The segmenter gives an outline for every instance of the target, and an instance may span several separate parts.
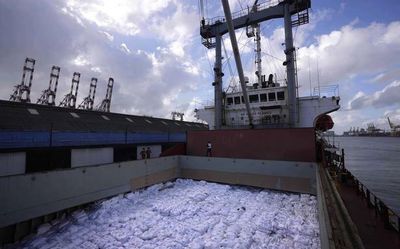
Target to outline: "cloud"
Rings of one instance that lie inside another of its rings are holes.
[[[100,31],[100,33],[102,33],[110,42],[114,41],[114,36],[109,33],[105,31]]]
[[[362,92],[358,92],[354,97],[354,98],[349,101],[349,109],[359,109],[367,107],[373,107],[380,108],[395,105],[399,105],[400,95],[400,81],[395,81],[390,84],[386,86],[381,90],[377,91],[370,95],[368,95]]]
[[[391,82],[395,80],[400,79],[400,68],[393,68],[395,69],[390,69],[377,74],[377,75],[370,80],[370,82],[377,83],[382,83]]]
[[[338,82],[352,78],[356,75],[371,75],[380,73],[394,67],[399,67],[398,59],[400,55],[400,26],[400,22],[393,22],[389,24],[373,23],[366,27],[355,27],[356,23],[352,23],[341,28],[341,29],[332,31],[328,34],[321,35],[316,37],[317,42],[305,47],[301,47],[298,52],[298,68],[303,69],[308,68],[308,62],[310,59],[312,65],[316,65],[318,60],[322,84],[328,84]],[[306,73],[301,73],[300,78],[307,78]]]
[[[164,41],[168,43],[168,47],[171,52],[175,55],[181,57],[186,56],[185,48],[192,44],[195,36],[199,37],[198,36],[198,27],[199,23],[197,14],[192,7],[184,6],[182,3],[176,2],[172,5],[174,5],[174,10],[172,15],[159,18],[154,18],[149,28],[150,32],[158,35]]]
[[[131,52],[127,45],[124,43],[123,42],[120,46],[121,51],[126,52],[124,53],[130,54]]]
[[[107,30],[117,32],[124,35],[134,36],[141,32],[146,23],[146,20],[153,14],[167,7],[170,1],[165,0],[145,1],[115,0],[116,1],[101,0],[93,1],[95,0],[82,1],[72,0],[68,0],[66,4],[63,8],[63,11],[81,20],[84,20],[94,24],[97,26]]]
[[[130,44],[136,44],[127,38],[133,34],[126,32],[127,27],[122,28],[112,22],[119,22],[111,17],[106,17],[103,23],[96,23],[98,16],[85,16],[80,11],[102,3],[102,1],[86,1],[80,6],[76,3],[67,11],[75,11],[67,15],[63,10],[65,3],[60,1],[35,1],[28,4],[20,2],[0,2],[0,18],[8,22],[0,22],[0,31],[4,34],[0,38],[0,98],[7,99],[13,87],[20,79],[23,60],[27,56],[37,59],[31,95],[31,100],[36,101],[41,91],[47,87],[50,67],[54,64],[62,67],[56,101],[59,102],[69,89],[73,72],[81,72],[81,79],[78,96],[79,103],[87,93],[91,76],[99,78],[96,94],[96,106],[104,97],[108,78],[113,77],[115,81],[111,109],[115,112],[122,112],[161,117],[170,117],[171,110],[186,111],[200,82],[204,79],[200,74],[200,62],[192,59],[190,54],[184,57],[180,57],[179,52],[172,50],[170,44],[181,44],[184,52],[191,49],[191,44],[185,39],[192,39],[197,29],[197,24],[189,29],[192,11],[185,12],[187,7],[183,6],[165,16],[152,17],[152,14],[163,9],[168,1],[152,1],[151,6],[142,13],[153,21],[157,19],[167,22],[186,22],[175,31],[178,38],[170,34],[166,37],[162,36],[142,37],[143,41],[151,44],[142,49],[133,49]],[[168,27],[175,29],[173,24],[166,24],[156,31],[167,33]],[[142,1],[138,4],[143,8],[146,4],[151,5],[146,1]],[[134,18],[125,13],[120,13],[126,18]],[[110,34],[118,32],[118,39]],[[171,3],[175,6],[182,3]],[[189,36],[183,36],[187,31]],[[152,44],[157,44],[158,50]],[[127,42],[120,42],[123,38]],[[100,11],[99,16],[104,12]]]

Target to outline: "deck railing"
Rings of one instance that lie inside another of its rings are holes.
[[[339,95],[339,85],[324,85],[326,86],[322,86],[314,87],[313,92],[313,96],[326,97],[334,97],[332,96],[338,97]]]
[[[341,176],[341,180],[345,182],[347,178],[348,179],[353,180],[355,190],[357,194],[361,198],[365,201],[368,208],[373,208],[376,216],[380,215],[384,223],[386,229],[392,228],[397,231],[400,236],[400,216],[389,207],[378,197],[373,193],[358,179],[345,167],[344,150],[342,149],[340,154],[333,150],[325,150],[325,158],[328,166],[332,168]]]

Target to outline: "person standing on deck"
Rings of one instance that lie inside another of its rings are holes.
[[[144,147],[143,146],[141,153],[140,151],[141,159],[146,159],[146,152]]]
[[[207,146],[207,156],[210,157],[212,156],[212,145],[210,141],[208,141]]]
[[[146,153],[146,157],[148,160],[151,156],[152,151],[151,151],[150,147],[147,147]]]

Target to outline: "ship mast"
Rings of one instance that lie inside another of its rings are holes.
[[[287,88],[288,92],[289,126],[295,126],[297,121],[298,113],[297,109],[296,90],[295,66],[294,55],[295,49],[293,44],[292,23],[289,0],[284,3],[284,16],[285,38],[285,48],[286,60],[284,63],[287,68]]]
[[[262,68],[261,47],[261,34],[260,25],[258,22],[257,24],[250,26],[246,27],[246,34],[248,38],[254,37],[254,40],[256,44],[255,53],[255,64],[257,69],[256,73],[258,85],[261,86],[262,84]],[[258,10],[257,9],[258,0],[255,0],[254,4],[253,4],[251,12],[254,13]]]

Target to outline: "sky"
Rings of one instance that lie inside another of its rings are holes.
[[[50,70],[53,65],[60,66],[61,71],[56,100],[57,104],[69,90],[73,72],[81,72],[81,77],[78,95],[78,104],[88,95],[90,79],[95,77],[99,78],[96,95],[95,106],[105,97],[106,84],[109,77],[113,77],[115,81],[111,108],[113,112],[169,118],[172,111],[185,112],[185,120],[194,120],[193,110],[213,102],[213,76],[214,50],[209,50],[202,46],[199,31],[200,9],[198,0],[155,0],[151,1],[117,0],[0,0],[0,99],[8,100],[14,86],[21,81],[23,63],[26,57],[34,58],[36,62],[31,95],[32,102],[36,102],[42,91],[48,87]],[[299,92],[301,96],[309,95],[316,86],[336,86],[342,101],[340,110],[332,114],[335,125],[334,130],[339,134],[351,127],[366,127],[369,122],[382,129],[388,129],[387,116],[400,125],[400,14],[400,3],[396,0],[375,1],[371,0],[313,0],[310,14],[310,23],[293,29],[297,57]],[[282,43],[284,42],[283,20],[276,19],[261,23],[263,74],[274,73],[280,81],[285,78],[285,70],[282,65],[284,58]],[[246,76],[254,81],[254,41],[246,36],[244,30],[236,30]],[[229,39],[224,35],[224,88],[237,83],[237,75]],[[224,15],[220,1],[203,0],[205,19]],[[232,13],[248,7],[254,1],[244,0],[230,0]]]

